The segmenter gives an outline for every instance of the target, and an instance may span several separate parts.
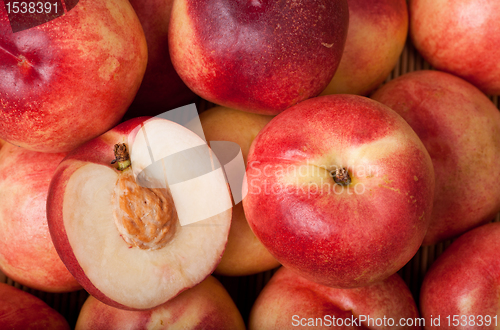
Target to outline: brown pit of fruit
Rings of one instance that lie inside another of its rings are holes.
[[[121,171],[117,180],[113,194],[113,211],[115,223],[122,238],[132,247],[138,247],[145,250],[157,250],[163,247],[170,241],[174,234],[178,218],[173,199],[168,188],[149,188],[138,185],[131,169],[128,152],[125,145],[115,145],[115,155],[118,166]],[[129,163],[123,170],[121,165]]]
[[[170,241],[174,234],[178,218],[172,197],[168,189],[164,188],[148,188],[139,186],[136,181],[130,168],[120,173],[113,195],[115,223],[122,238],[132,247],[138,247],[145,250],[156,250],[162,248]]]

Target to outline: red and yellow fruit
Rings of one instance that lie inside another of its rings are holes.
[[[279,266],[279,262],[273,257],[254,235],[249,226],[244,214],[242,202],[240,202],[233,207],[233,213],[230,232],[227,245],[223,256],[220,263],[216,269],[216,273],[228,276],[241,276],[253,274],[271,269]],[[237,143],[240,146],[245,163],[252,142],[259,132],[272,118],[271,116],[260,115],[231,109],[224,107],[216,107],[204,112],[200,115],[200,119],[205,135],[207,141],[229,141]]]
[[[57,154],[34,152],[6,143],[0,150],[0,229],[0,268],[3,273],[13,280],[23,285],[36,289],[49,292],[64,292],[77,290],[81,288],[75,279],[68,271],[58,256],[51,239],[47,222],[46,207],[49,185],[53,174],[65,154]]]
[[[141,25],[129,1],[115,0],[80,0],[76,6],[64,15],[36,27],[13,33],[4,6],[0,7],[0,117],[0,138],[19,146],[32,150],[44,152],[67,152],[110,129],[118,123],[133,100],[143,77],[147,60],[147,45]]]
[[[244,330],[245,326],[238,310],[231,298],[222,285],[214,277],[210,276],[196,286],[184,292],[168,302],[148,311],[128,311],[108,306],[90,295],[84,304],[78,318],[75,330],[85,330],[89,329],[98,330],[148,329],[219,329]]]
[[[70,330],[70,326],[64,317],[40,299],[28,293],[7,284],[0,283],[0,329],[25,330],[37,330],[41,329],[62,330]]]
[[[498,257],[498,252],[500,248],[500,222],[481,226],[464,234],[451,244],[449,248],[436,260],[425,276],[420,293],[420,306],[422,315],[426,320],[426,329],[436,328],[436,319],[440,320],[439,329],[446,329],[497,329],[499,324],[500,302],[498,295],[500,284],[500,261]],[[432,318],[435,323],[430,323]]]
[[[500,50],[497,46],[500,42],[500,3],[496,0],[485,0],[481,1],[469,0],[456,1],[452,0],[409,0],[410,18],[410,33],[414,46],[427,61],[435,68],[458,76],[468,81],[487,94],[500,95],[500,66],[497,60],[500,56]]]
[[[344,51],[338,68],[333,78],[321,95],[334,94],[352,94],[365,95],[372,91],[384,81],[395,66],[406,42],[408,31],[408,8],[405,0],[381,0],[377,1],[357,0],[348,0],[349,10],[349,27]]]
[[[434,244],[457,236],[473,228],[492,220],[500,210],[500,187],[497,183],[500,179],[500,171],[498,167],[500,160],[500,112],[486,96],[471,84],[453,75],[437,71],[419,71],[404,75],[386,84],[373,94],[372,98],[387,105],[403,117],[418,135],[431,157],[436,177],[435,198],[431,222],[424,241],[426,245]]]
[[[304,328],[329,329],[338,327],[344,329],[421,329],[421,325],[418,320],[419,313],[412,295],[405,283],[396,273],[383,281],[364,287],[352,289],[339,289],[326,287],[307,280],[299,276],[283,266],[271,279],[266,285],[258,297],[252,308],[249,320],[249,330],[272,329],[289,329]]]
[[[187,86],[203,98],[214,103],[235,109],[270,115],[276,114],[301,101],[319,94],[327,85],[333,76],[342,56],[348,25],[348,13],[347,0],[295,1],[291,0],[277,1],[180,0],[174,2],[169,30],[169,50],[174,67]]]
[[[275,117],[256,137],[249,152],[246,183],[248,192],[243,201],[245,215],[254,233],[280,263],[308,279],[327,286],[348,288],[362,286],[385,279],[403,267],[419,249],[428,227],[432,209],[434,186],[434,172],[429,154],[416,134],[402,118],[383,104],[364,97],[352,95],[329,95],[306,100]]]

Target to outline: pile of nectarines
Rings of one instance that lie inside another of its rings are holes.
[[[0,270],[11,283],[33,291],[62,295],[78,291],[87,294],[78,308],[78,319],[70,320],[31,294],[0,282],[0,329],[242,329],[345,328],[354,329],[431,328],[495,329],[500,327],[500,223],[494,222],[500,211],[500,113],[495,95],[500,95],[500,1],[494,0],[101,0],[3,1],[0,9]],[[256,276],[265,273],[272,276],[248,310],[242,309],[220,279]],[[421,279],[415,290],[401,274],[418,252],[448,241],[449,247],[416,269]],[[404,66],[404,51],[427,63],[423,71]]]

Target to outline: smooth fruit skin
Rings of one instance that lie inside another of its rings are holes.
[[[387,77],[395,66],[404,47],[407,38],[409,21],[407,4],[405,0],[383,0],[379,1],[359,0],[348,0],[349,10],[349,27],[344,51],[338,68],[333,78],[321,95],[336,94],[351,94],[366,95],[380,85]]]
[[[326,287],[307,280],[297,275],[288,269],[281,267],[273,276],[258,297],[252,308],[249,320],[249,330],[308,328],[312,326],[311,322],[315,323],[317,329],[329,329],[338,327],[342,329],[374,329],[375,319],[392,318],[395,326],[387,326],[391,321],[386,321],[386,326],[382,329],[420,329],[420,326],[398,326],[401,318],[414,320],[420,316],[412,295],[405,283],[399,275],[395,274],[385,280],[366,287],[351,289],[339,289]],[[366,317],[365,322],[354,323],[352,327],[347,326],[343,327],[336,322],[351,322],[357,318],[362,316]],[[369,316],[372,320],[371,323],[366,322]],[[333,320],[332,316],[341,321]],[[321,319],[322,324],[316,320]]]
[[[229,276],[245,276],[265,271],[279,266],[279,262],[273,257],[254,235],[249,226],[244,214],[242,202],[240,202],[233,207],[233,214],[229,236],[227,245],[221,260],[215,271],[218,274]],[[210,141],[231,141],[236,143],[240,146],[245,163],[252,142],[259,132],[273,117],[245,112],[219,106],[210,109],[204,112],[200,115],[200,119],[206,139],[210,144]]]
[[[20,32],[12,33],[4,6],[0,7],[0,70],[2,77],[0,81],[0,137],[14,144],[32,150],[44,152],[67,152],[110,129],[119,122],[137,92],[146,67],[147,57],[147,48],[143,30],[131,5],[125,0],[81,0],[74,8],[64,15],[46,23]]]
[[[0,225],[2,229],[0,233],[0,268],[3,273],[16,282],[38,290],[49,292],[66,292],[81,289],[81,287],[62,262],[55,249],[51,239],[48,227],[46,213],[46,204],[50,180],[58,165],[65,155],[64,153],[54,154],[41,153],[32,151],[6,143],[0,150]]]
[[[169,53],[168,40],[168,28],[173,2],[173,0],[152,0],[148,1],[134,0],[130,1],[143,27],[148,47],[148,62],[145,74],[138,92],[126,113],[126,117],[147,116],[154,116],[162,113],[168,110],[182,106],[195,101],[196,96],[183,82],[176,72],[171,62]]]
[[[440,326],[426,326],[426,329],[498,329],[500,310],[500,302],[498,295],[500,284],[500,260],[497,255],[500,248],[500,223],[490,223],[482,226],[468,232],[461,236],[448,247],[445,251],[434,263],[426,274],[422,286],[420,296],[420,307],[422,314],[426,319],[426,325],[430,324],[430,318],[436,319],[440,315]],[[486,315],[491,318],[488,325],[485,319]],[[458,315],[458,323],[455,319],[454,315]]]
[[[454,74],[470,82],[487,94],[500,95],[500,65],[498,61],[500,57],[500,48],[496,45],[500,44],[500,2],[493,0],[478,1],[474,0],[409,0],[410,18],[410,35],[416,48],[420,53],[431,65],[440,70]]]
[[[111,307],[90,296],[84,304],[77,320],[76,330],[84,330],[88,329],[99,330],[120,330],[133,329],[137,330],[156,329],[196,329],[231,330],[246,329],[243,320],[236,306],[222,284],[213,277],[209,277],[196,286],[188,290],[166,303],[148,311],[127,311]]]
[[[254,1],[208,0],[180,0],[174,2],[169,30],[169,45],[171,57],[174,67],[188,87],[203,98],[217,104],[240,110],[263,114],[274,115],[301,101],[319,94],[332,78],[341,58],[347,33],[348,21],[347,0],[295,1],[291,0],[281,1],[260,0]]]
[[[403,117],[415,131],[424,144],[432,159],[436,176],[435,198],[431,223],[423,243],[427,245],[434,244],[452,238],[493,219],[496,213],[500,212],[500,188],[497,183],[500,179],[500,171],[498,167],[500,160],[500,112],[492,102],[474,86],[453,75],[437,71],[421,71],[403,75],[383,86],[373,94],[372,98],[387,105]]]
[[[70,326],[63,316],[53,309],[40,299],[26,292],[4,283],[0,283],[0,328],[12,330],[38,330],[42,329],[61,330],[70,330]]]
[[[420,247],[429,223],[434,191],[434,174],[430,157],[415,133],[401,117],[384,105],[364,97],[352,95],[329,95],[306,100],[275,117],[259,134],[253,142],[248,156],[247,185],[248,193],[243,201],[245,214],[252,230],[263,244],[280,263],[308,279],[324,285],[343,288],[364,286],[387,278],[406,264]],[[349,186],[342,187],[334,182],[330,173],[337,168],[346,168],[352,180]]]

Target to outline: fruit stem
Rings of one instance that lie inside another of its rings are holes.
[[[113,164],[117,163],[117,170],[122,171],[129,167],[131,164],[129,153],[127,147],[125,143],[119,143],[114,145],[114,151],[115,159],[110,163]]]
[[[347,170],[344,168],[338,168],[330,173],[335,183],[340,185],[343,186],[347,186],[351,183],[351,179],[349,175]]]

